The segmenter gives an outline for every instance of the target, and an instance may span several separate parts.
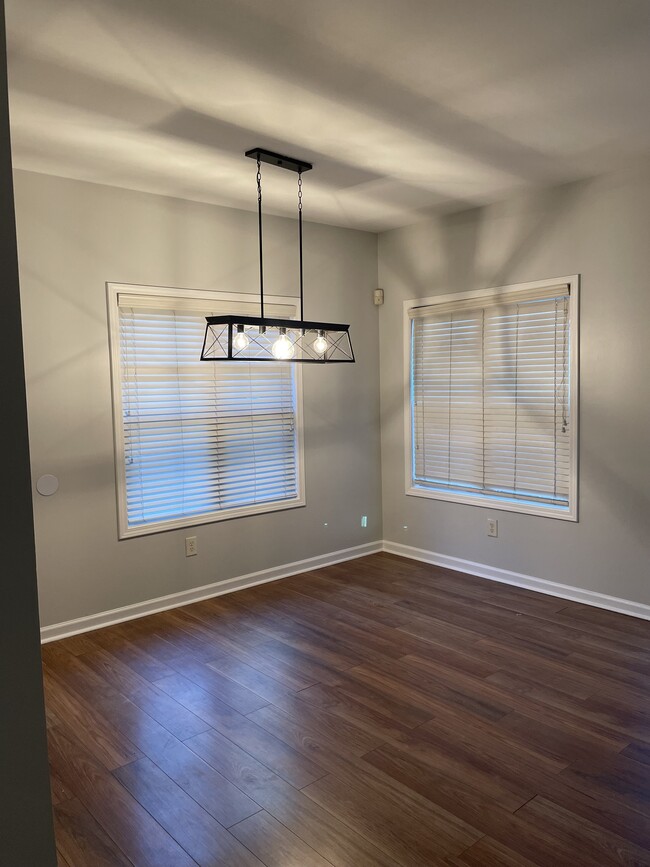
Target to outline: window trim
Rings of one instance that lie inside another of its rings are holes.
[[[403,331],[404,363],[403,374],[404,412],[405,491],[407,496],[444,501],[496,510],[508,511],[574,522],[578,522],[579,406],[579,274],[568,276],[496,287],[407,300],[403,301]],[[491,495],[464,493],[419,487],[414,482],[414,466],[413,427],[411,393],[411,369],[412,355],[410,310],[414,308],[467,300],[480,300],[504,293],[521,292],[558,286],[558,284],[569,284],[570,389],[569,393],[572,409],[570,438],[571,456],[569,502],[568,509],[549,505],[527,503]]]
[[[120,357],[118,295],[165,297],[172,299],[228,302],[239,303],[256,303],[256,296],[245,293],[222,292],[217,290],[207,290],[107,282],[106,287],[111,385],[112,419],[114,449],[118,539],[120,540],[255,515],[298,508],[306,506],[304,460],[304,433],[302,375],[301,365],[294,365],[295,396],[296,462],[298,494],[293,499],[228,509],[203,515],[156,522],[129,528],[126,507],[126,473],[123,428],[121,420],[123,416]],[[296,297],[271,295],[267,299],[270,308],[273,304],[296,306]]]

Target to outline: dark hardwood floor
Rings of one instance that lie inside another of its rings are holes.
[[[266,867],[436,867],[469,867],[650,865],[650,728],[648,690],[650,682],[650,623],[383,554],[379,554],[49,644],[43,647],[53,798],[60,865],[93,865]]]

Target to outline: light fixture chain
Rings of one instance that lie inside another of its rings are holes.
[[[304,321],[303,276],[303,226],[302,219],[303,215],[302,196],[302,170],[298,174],[298,212],[299,234],[299,268],[300,290],[300,319]]]
[[[262,199],[261,176],[261,161],[258,153],[257,162],[257,177],[258,209],[258,225],[259,247],[260,290],[260,316],[264,320],[264,296],[263,273],[263,252],[262,229]]]

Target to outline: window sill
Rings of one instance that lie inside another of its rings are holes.
[[[571,504],[568,508],[511,500],[505,497],[472,495],[418,486],[413,486],[406,489],[406,495],[429,499],[433,499],[496,510],[516,512],[521,514],[532,515],[574,522],[578,521],[576,506]]]
[[[289,500],[285,500],[261,505],[255,505],[221,511],[204,515],[145,524],[136,527],[120,528],[119,535],[120,540],[155,534],[177,529],[194,527],[243,517],[259,515],[303,507],[307,504],[304,496]]]

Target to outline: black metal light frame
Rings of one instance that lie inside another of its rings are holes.
[[[354,363],[355,359],[347,324],[308,321],[303,319],[303,234],[302,211],[302,173],[312,169],[311,163],[260,148],[253,148],[244,155],[257,161],[258,221],[260,280],[260,317],[231,314],[206,317],[207,324],[201,356],[202,361],[269,361],[275,363]],[[298,173],[299,272],[300,276],[300,319],[285,319],[269,318],[264,315],[264,285],[263,264],[261,162],[277,166]],[[279,341],[283,342],[284,353],[277,354]]]

